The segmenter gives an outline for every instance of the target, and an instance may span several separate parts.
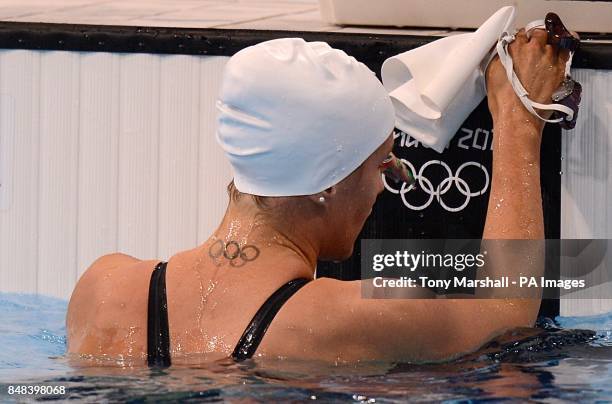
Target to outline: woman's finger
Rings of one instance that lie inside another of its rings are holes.
[[[564,64],[566,64],[570,57],[570,52],[568,49],[562,48],[564,49],[559,49],[558,53],[559,61],[560,62]]]
[[[527,36],[524,28],[521,28],[515,35],[515,41],[519,42],[520,43],[525,43],[529,42],[529,38]]]
[[[556,62],[558,58],[558,51],[557,47],[548,44],[548,34],[546,30],[540,29],[533,29],[531,32],[531,38],[530,45],[535,46],[542,50],[543,52],[551,61]]]
[[[543,49],[547,44],[548,36],[548,34],[545,30],[541,29],[533,29],[531,32],[531,38],[530,43],[535,43],[539,44]]]

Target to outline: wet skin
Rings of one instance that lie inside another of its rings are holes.
[[[267,208],[262,210],[247,194],[229,204],[225,216],[215,233],[202,246],[171,256],[167,272],[167,287],[172,363],[206,361],[228,356],[255,312],[270,294],[287,281],[302,277],[313,278],[317,259],[344,259],[351,255],[354,242],[383,186],[380,165],[394,144],[391,136],[359,168],[343,181],[317,194],[298,197],[266,198]],[[361,298],[361,281],[345,282],[322,278],[310,282],[285,304],[273,321],[256,355],[270,358],[283,357],[351,362],[373,360],[404,361],[444,361],[475,350],[493,337],[511,328],[532,325],[539,309],[540,299],[502,299],[374,300]],[[132,364],[145,364],[148,281],[158,260],[141,260],[121,254],[112,254],[98,259],[79,280],[70,302],[67,319],[68,353],[120,357]],[[525,110],[513,91],[497,58],[487,70],[489,107],[493,116],[495,137],[491,194],[483,238],[543,239],[543,227],[539,172],[539,154],[543,125]],[[536,101],[545,102],[560,83],[566,56],[547,45],[545,35],[536,30],[530,40],[521,32],[510,48],[519,78]],[[255,258],[237,267],[225,256],[218,256],[220,241],[231,249],[225,253],[235,260],[236,246],[254,245],[260,253]],[[523,274],[539,274],[542,258],[534,251],[521,268]],[[508,275],[517,274],[517,266],[501,266],[492,270]]]

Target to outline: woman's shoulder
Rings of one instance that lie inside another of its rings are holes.
[[[76,293],[85,292],[88,294],[95,292],[100,293],[105,286],[111,288],[118,281],[124,281],[133,280],[150,275],[155,266],[160,261],[156,260],[142,260],[126,254],[120,253],[112,253],[100,257],[93,262],[81,276],[78,281],[73,292],[73,298]]]
[[[148,295],[148,287],[151,274],[159,260],[143,260],[121,253],[115,253],[102,256],[95,260],[79,279],[72,294],[68,308],[66,325],[68,338],[68,352],[84,354],[98,354],[98,347],[103,346],[106,354],[123,351],[125,347],[113,346],[114,337],[119,333],[131,334],[131,339],[140,347],[134,350],[139,352],[146,336],[146,311]]]
[[[362,319],[350,308],[353,301],[360,298],[360,281],[345,281],[329,278],[317,278],[304,286],[284,304],[272,322],[257,353],[270,357],[290,357],[330,361],[334,361],[345,346],[354,346],[351,341],[355,331],[352,327],[362,323]],[[356,350],[351,354],[358,355],[361,353]]]
[[[144,261],[124,253],[117,252],[115,253],[107,254],[100,257],[93,262],[89,268],[89,269],[96,268],[100,268],[104,267],[111,268],[121,265],[131,264]]]

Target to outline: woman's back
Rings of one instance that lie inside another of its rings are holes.
[[[256,261],[239,268],[230,266],[228,262],[216,265],[207,252],[213,242],[208,242],[198,248],[181,252],[170,258],[165,273],[170,339],[170,350],[173,363],[213,360],[230,356],[252,318],[268,298],[280,287],[293,279],[304,278],[305,273],[299,269],[299,264],[289,256],[267,257],[265,250]],[[159,261],[143,261],[121,254],[111,254],[96,261],[81,278],[73,294],[68,311],[68,327],[69,353],[104,356],[142,363],[146,360],[149,287],[151,275]],[[308,351],[317,348],[316,336],[321,336],[322,321],[313,325],[311,312],[319,310],[313,302],[321,301],[319,294],[330,280],[312,280],[288,300],[274,318],[257,352],[256,356],[312,356]],[[281,261],[284,269],[275,268]]]

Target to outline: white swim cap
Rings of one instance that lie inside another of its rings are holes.
[[[307,42],[300,38],[285,38],[260,43],[242,50],[234,55],[226,65],[217,106],[219,112],[217,139],[228,157],[233,168],[235,186],[241,192],[262,196],[287,196],[316,194],[341,181],[357,168],[387,139],[394,127],[394,110],[387,92],[371,70],[341,50],[334,49],[324,42]]]

